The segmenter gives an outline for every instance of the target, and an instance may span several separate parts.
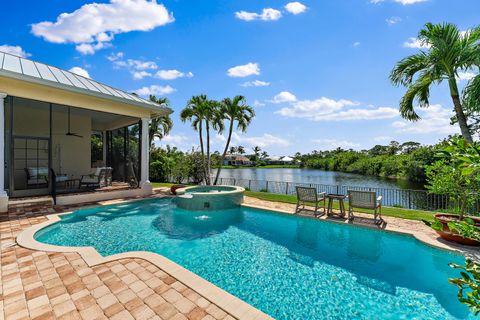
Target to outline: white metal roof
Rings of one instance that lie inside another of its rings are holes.
[[[68,71],[28,59],[9,54],[4,52],[0,52],[0,76],[8,77],[49,86],[62,89],[86,94],[107,99],[165,112],[171,112],[171,110],[150,101],[129,93],[81,76]]]

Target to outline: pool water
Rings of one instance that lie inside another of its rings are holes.
[[[424,245],[411,237],[377,230],[276,213],[244,207],[222,211],[194,212],[178,209],[172,199],[155,199],[89,209],[83,209],[38,232],[34,237],[40,242],[64,246],[93,246],[104,256],[130,251],[150,251],[163,255],[277,319],[469,319],[468,309],[457,301],[456,289],[446,280],[459,274],[448,266],[449,262],[463,263],[463,257],[449,252]]]

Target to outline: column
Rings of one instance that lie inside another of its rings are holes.
[[[149,141],[149,124],[150,118],[142,118],[141,123],[142,126],[141,131],[141,179],[140,184],[141,188],[146,190],[147,192],[151,192],[152,188],[151,184],[149,180],[149,148],[150,150]]]
[[[102,150],[102,154],[103,166],[106,167],[107,165],[107,131],[103,130],[102,133],[102,146],[103,146]]]
[[[4,182],[5,178],[5,110],[4,105],[7,94],[0,92],[0,212],[8,212],[8,196],[5,190]]]

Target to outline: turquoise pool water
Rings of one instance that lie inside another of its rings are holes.
[[[468,319],[468,310],[457,301],[455,288],[447,282],[448,278],[457,275],[456,271],[448,267],[449,262],[462,263],[464,259],[460,256],[424,245],[410,237],[386,232],[247,208],[208,212],[194,212],[178,209],[171,199],[159,199],[80,210],[34,235],[38,241],[62,246],[94,246],[102,255],[141,250],[159,253],[278,319]]]

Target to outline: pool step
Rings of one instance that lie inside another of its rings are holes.
[[[52,197],[48,196],[43,196],[41,197],[16,198],[9,199],[9,205],[8,203],[9,212],[15,212],[18,208],[23,210],[28,209],[35,209],[40,208],[44,209],[49,208],[53,208],[53,201]]]

